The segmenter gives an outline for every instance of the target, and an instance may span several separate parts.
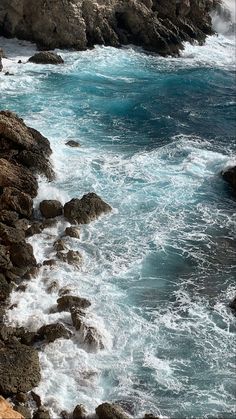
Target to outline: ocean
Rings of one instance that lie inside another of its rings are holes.
[[[84,345],[78,333],[70,340],[61,339],[44,346],[39,353],[43,379],[36,390],[55,418],[63,410],[72,410],[79,403],[83,403],[91,414],[102,401],[118,401],[135,419],[147,412],[170,418],[235,418],[235,376],[235,317],[227,306],[235,294],[236,204],[229,187],[222,179],[221,171],[236,162],[235,38],[219,34],[209,38],[204,46],[186,44],[180,58],[161,58],[131,46],[118,49],[100,46],[84,52],[59,51],[66,63],[60,66],[17,64],[19,58],[25,63],[35,49],[35,45],[22,41],[0,39],[9,57],[4,61],[5,67],[12,75],[0,74],[0,108],[15,111],[31,126],[37,129],[50,140],[53,151],[52,159],[57,177],[51,184],[40,178],[39,196],[35,199],[36,210],[41,199],[58,199],[63,203],[72,198],[94,191],[113,207],[113,212],[81,228],[81,240],[67,238],[68,247],[81,252],[83,259],[81,270],[58,261],[57,267],[41,269],[39,275],[26,283],[26,292],[12,292],[11,303],[16,305],[7,315],[8,323],[37,330],[41,325],[61,321],[72,329],[69,313],[53,313],[59,289],[69,290],[71,294],[87,298],[92,302],[85,321],[97,329],[103,340],[104,350],[93,351]],[[54,256],[53,243],[69,224],[61,219],[57,225],[29,239],[39,263]],[[65,143],[69,140],[77,140],[81,148],[70,148]],[[54,280],[58,288],[51,294],[46,290]]]

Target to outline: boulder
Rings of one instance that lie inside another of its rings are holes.
[[[4,275],[0,273],[0,302],[4,301],[9,297],[11,290],[11,288]]]
[[[60,251],[61,252],[57,252],[57,255],[58,259],[66,263],[74,265],[78,267],[80,267],[82,262],[82,256],[79,251],[69,250],[69,251],[65,253]]]
[[[0,222],[0,237],[3,244],[19,243],[24,241],[25,237],[25,235],[24,231],[13,227],[8,226]]]
[[[64,232],[65,236],[68,236],[74,238],[80,239],[80,229],[77,227],[76,227],[70,226],[72,227],[67,227]]]
[[[28,61],[32,63],[39,64],[54,64],[52,65],[63,64],[64,62],[64,61],[60,55],[53,52],[46,51],[42,51],[40,52],[35,54],[31,57],[30,57]]]
[[[38,174],[44,175],[50,181],[54,180],[55,176],[54,172],[51,165],[50,161],[43,156],[43,155],[39,153],[33,152],[26,150],[22,150],[24,151],[19,152],[16,158],[17,162],[30,169],[33,173]]]
[[[99,419],[129,419],[129,415],[128,417],[125,412],[122,409],[122,408],[115,404],[105,403],[103,403],[96,408],[96,413]]]
[[[59,312],[64,311],[71,311],[69,310],[73,307],[76,307],[80,309],[85,309],[91,306],[91,302],[89,300],[75,296],[67,295],[65,295],[57,299],[57,308]]]
[[[17,343],[13,343],[5,346],[0,350],[0,393],[7,396],[12,394],[16,394],[19,392],[28,392],[34,387],[38,385],[40,380],[40,371],[39,360],[37,351],[33,348]]]
[[[80,199],[73,199],[64,205],[64,215],[69,221],[73,223],[77,222],[79,224],[86,224],[97,218],[104,213],[109,213],[112,209],[109,205],[102,200],[99,196],[94,193],[89,193],[85,195]]]
[[[60,323],[55,323],[53,324],[45,325],[40,328],[37,332],[37,333],[40,339],[44,340],[49,343],[61,338],[68,339],[72,336],[71,332],[67,329],[66,329],[64,325]]]
[[[49,412],[45,407],[41,406],[35,413],[34,411],[33,418],[34,419],[51,419]]]
[[[72,415],[72,419],[86,419],[87,417],[87,412],[84,406],[82,405],[77,405],[74,410]]]
[[[232,188],[235,194],[236,192],[236,166],[229,168],[225,170],[222,172],[222,176],[225,181],[229,183],[229,184]]]
[[[29,227],[29,220],[25,219],[26,218],[22,218],[18,220],[17,220],[14,225],[17,229],[22,230],[23,232],[27,232],[26,231]]]
[[[36,260],[33,253],[33,249],[31,245],[30,244],[25,242],[20,242],[22,243],[15,243],[10,246],[10,253],[11,261],[14,266],[18,268],[24,268],[26,267],[28,271],[30,267],[34,267],[37,265]]]
[[[28,395],[26,393],[20,392],[16,394],[15,398],[17,402],[25,404],[23,403],[26,403],[28,400]]]
[[[30,237],[34,235],[39,234],[43,231],[43,227],[41,222],[36,221],[32,223],[30,227],[26,230],[26,237]]]
[[[63,207],[61,203],[59,201],[55,200],[44,200],[39,204],[40,211],[43,216],[44,217],[48,219],[57,217],[58,216],[62,215],[63,211]]]
[[[32,173],[27,169],[22,166],[12,163],[5,159],[1,158],[0,161],[0,187],[4,188],[7,187],[13,187],[17,189],[22,192],[26,193],[34,198],[37,194],[38,187],[36,179]]]
[[[24,418],[22,414],[19,412],[15,411],[7,400],[5,400],[1,395],[0,397],[0,419],[24,419]],[[27,418],[26,418],[25,419],[29,419]]]
[[[15,188],[5,188],[1,196],[0,194],[0,210],[2,209],[8,210],[12,210],[23,216],[27,217],[31,217],[33,209],[33,202],[31,196],[23,192],[22,192]]]
[[[67,145],[73,148],[77,148],[81,147],[80,143],[76,141],[72,140],[68,140],[70,141],[66,142],[66,146]]]

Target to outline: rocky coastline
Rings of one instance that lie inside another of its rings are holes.
[[[178,55],[185,41],[192,42],[196,41],[203,43],[207,35],[213,34],[211,12],[219,6],[220,0],[161,0],[64,0],[56,0],[52,2],[48,0],[40,0],[36,2],[29,0],[2,0],[0,6],[0,35],[8,37],[15,37],[35,42],[40,49],[69,48],[80,50],[90,48],[97,44],[118,47],[127,44],[133,44],[163,55]]]

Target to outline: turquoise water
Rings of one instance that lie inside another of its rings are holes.
[[[235,162],[236,132],[234,39],[219,36],[210,38],[204,47],[187,46],[181,59],[163,58],[146,54],[132,48],[120,49],[98,47],[88,52],[62,52],[66,64],[61,67],[37,66],[32,64],[16,65],[18,58],[29,56],[29,45],[7,40],[7,47],[14,58],[6,63],[14,76],[0,76],[1,90],[0,106],[15,111],[51,140],[57,180],[49,185],[41,179],[39,199],[57,197],[63,201],[94,190],[114,207],[112,213],[81,229],[81,242],[71,240],[70,245],[82,252],[84,259],[82,271],[61,265],[49,276],[79,295],[90,298],[92,304],[88,322],[97,328],[104,339],[105,349],[91,354],[76,338],[71,341],[58,341],[45,347],[40,356],[43,369],[43,379],[38,391],[55,416],[62,409],[71,409],[78,403],[84,403],[91,412],[100,401],[119,401],[135,419],[147,411],[175,418],[194,417],[235,418],[235,318],[227,306],[235,291],[235,252],[236,202],[220,175],[222,169]],[[25,294],[14,293],[11,299],[19,305],[9,313],[9,321],[35,328],[44,323],[59,320],[69,324],[70,320],[60,314],[50,314],[49,309],[56,301],[58,295],[49,295],[45,292],[47,280],[43,271],[28,287]],[[62,227],[34,237],[33,242],[39,261],[53,254],[50,245],[51,236],[55,237]],[[81,148],[72,150],[64,145],[68,139],[79,140]]]

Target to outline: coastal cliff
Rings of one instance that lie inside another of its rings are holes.
[[[16,37],[36,42],[40,48],[52,49],[57,48],[74,48],[80,50],[84,50],[97,44],[108,45],[117,47],[121,45],[131,43],[159,53],[163,55],[178,54],[183,42],[196,40],[202,43],[208,34],[212,34],[212,27],[210,14],[220,0],[136,0],[58,0],[51,1],[47,0],[39,0],[35,2],[28,0],[2,0],[0,6],[0,35],[11,37]]]

